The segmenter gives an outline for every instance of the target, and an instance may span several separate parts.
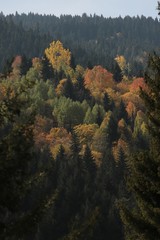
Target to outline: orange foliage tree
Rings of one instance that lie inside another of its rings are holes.
[[[103,98],[105,91],[106,93],[106,88],[111,88],[114,86],[113,75],[113,74],[108,71],[101,66],[96,66],[92,69],[87,69],[84,78],[84,82],[85,88],[89,90],[94,97],[101,100]]]
[[[133,102],[130,101],[127,106],[126,109],[126,110],[128,114],[129,118],[134,119],[136,115],[137,111],[137,110]]]
[[[35,119],[34,128],[33,133],[34,131],[34,139],[35,143],[38,148],[43,148],[44,145],[47,144],[46,136],[52,127],[53,123],[51,119],[44,117],[40,115],[37,115]]]
[[[139,93],[140,89],[141,88],[146,91],[147,90],[147,86],[144,80],[144,78],[135,78],[131,84],[129,89],[130,91],[135,93]]]
[[[12,70],[11,74],[10,74],[13,79],[16,78],[20,77],[20,69],[22,62],[22,57],[19,55],[17,55],[14,59],[12,65]]]

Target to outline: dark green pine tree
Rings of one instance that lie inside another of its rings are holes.
[[[142,151],[133,155],[128,159],[128,163],[129,173],[127,178],[127,182],[128,188],[132,195],[129,202],[127,199],[126,202],[121,204],[120,211],[122,220],[124,223],[125,231],[125,235],[127,240],[139,239],[144,240],[160,240],[160,103],[159,99],[160,93],[160,57],[154,53],[150,58],[149,56],[148,67],[145,77],[146,84],[148,85],[149,90],[145,92],[141,90],[141,96],[145,104],[148,117],[148,127],[150,131],[150,145],[148,151]]]
[[[106,112],[110,110],[111,112],[113,110],[115,106],[114,107],[114,102],[113,101],[109,96],[107,93],[105,93],[103,99],[103,105]]]
[[[117,211],[115,203],[118,196],[118,185],[120,184],[118,181],[120,178],[117,179],[117,168],[111,152],[111,149],[106,149],[105,156],[103,156],[101,165],[100,166],[97,171],[96,183],[94,187],[94,196],[92,197],[94,200],[94,204],[99,207],[100,215],[100,217],[98,221],[98,226],[94,234],[94,240],[100,239],[102,240],[111,239],[109,240],[123,239],[122,236],[122,226],[120,220],[119,215]]]
[[[111,70],[112,74],[113,72],[113,77],[116,82],[121,82],[122,80],[122,72],[117,62],[114,60]]]
[[[2,73],[3,75],[4,73],[4,77],[8,77],[6,76],[9,75],[10,72],[11,74],[12,69],[12,65],[14,58],[15,57],[10,57],[12,58],[7,59],[4,64],[3,66]]]
[[[54,205],[53,216],[52,222],[50,222],[50,237],[48,239],[62,239],[71,233],[75,224],[79,222],[79,213],[81,209],[81,206],[83,202],[83,194],[84,184],[82,164],[83,164],[82,160],[79,154],[80,149],[77,136],[73,131],[72,134],[72,144],[71,149],[72,153],[68,158],[66,155],[63,147],[61,146],[59,153],[56,158],[56,170],[57,186],[58,196],[55,201]]]
[[[21,75],[26,75],[27,71],[31,68],[32,64],[31,59],[27,59],[27,58],[24,54],[22,57],[22,62],[20,68]]]
[[[72,145],[71,146],[72,156],[79,156],[79,154],[81,150],[81,149],[78,137],[74,130],[71,130],[72,138]]]
[[[117,119],[119,120],[123,118],[127,124],[128,120],[128,116],[124,102],[121,100],[119,106],[115,111],[116,115],[117,115]]]
[[[94,181],[96,175],[97,167],[95,161],[93,157],[90,149],[88,145],[87,145],[85,149],[84,155],[83,158],[85,170],[87,174],[88,178],[88,179],[86,180],[91,181],[89,180]]]
[[[93,210],[94,202],[94,198],[96,183],[97,167],[94,159],[91,152],[90,148],[87,146],[86,146],[83,158],[84,168],[84,178],[85,182],[84,187],[84,206],[85,218],[87,218],[89,214],[89,212]]]
[[[109,110],[110,110],[111,101],[108,94],[106,93],[105,92],[103,99],[103,105],[106,112]]]
[[[96,123],[100,126],[103,120],[103,119],[100,109],[99,104],[98,106],[96,119]]]
[[[65,97],[70,98],[73,100],[75,99],[74,93],[74,89],[72,81],[70,77],[68,75],[68,77],[64,85],[64,89],[63,93]]]
[[[42,59],[42,73],[43,79],[47,80],[48,79],[53,79],[55,77],[54,74],[53,68],[52,68],[50,63],[49,62],[49,61],[45,55],[44,55]]]
[[[67,170],[68,164],[68,160],[65,153],[64,147],[61,145],[58,153],[55,160],[55,167],[56,171],[55,175],[56,174],[55,178],[57,179],[57,188],[59,189],[63,188],[65,181],[68,169]]]
[[[69,179],[69,170],[68,159],[65,153],[63,146],[61,146],[55,160],[55,177],[57,181],[56,182],[57,196],[54,203],[54,207],[51,213],[51,217],[49,222],[48,223],[48,227],[47,225],[43,231],[42,229],[42,234],[46,236],[47,235],[49,239],[53,239],[53,235],[55,239],[59,239],[63,236],[68,232],[68,228],[67,224],[70,220],[70,206],[66,200],[66,195],[67,187]]]

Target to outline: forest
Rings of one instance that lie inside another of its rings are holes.
[[[117,55],[123,55],[127,61],[128,67],[128,73],[132,76],[140,75],[143,76],[144,68],[147,64],[147,57],[148,53],[154,51],[159,52],[160,42],[159,44],[160,34],[160,28],[158,18],[154,19],[150,17],[147,18],[143,16],[131,17],[127,15],[124,19],[120,16],[117,18],[106,18],[102,16],[84,14],[81,16],[62,15],[59,17],[52,15],[41,15],[32,13],[19,15],[18,13],[5,16],[1,12],[0,17],[0,26],[1,30],[0,37],[0,56],[1,60],[0,67],[0,72],[4,70],[7,60],[10,61],[16,55],[24,55],[28,58],[39,57],[43,56],[44,51],[51,42],[58,40],[62,42],[65,48],[69,49],[72,53],[72,63],[75,65],[79,64],[86,68],[87,67],[92,67],[96,65],[100,65],[113,72],[116,64],[114,60]]]
[[[158,19],[147,18],[143,16],[108,19],[102,16],[92,15],[73,16],[67,15],[57,17],[53,15],[19,14],[5,16],[1,12],[0,19],[1,32],[0,37],[0,187],[0,239],[5,240],[140,240],[160,240],[160,106],[160,56],[159,52],[160,24]],[[160,12],[160,2],[158,8]]]

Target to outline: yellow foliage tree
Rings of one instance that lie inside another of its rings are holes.
[[[128,80],[128,75],[130,70],[130,66],[129,65],[126,61],[125,57],[121,55],[120,56],[118,55],[115,59],[117,62],[122,72],[123,78],[123,80]]]
[[[58,96],[63,95],[64,90],[64,86],[67,80],[66,78],[61,80],[60,81],[55,90],[57,95]]]
[[[75,125],[74,130],[77,135],[79,139],[79,141],[82,146],[88,144],[90,145],[92,142],[93,137],[95,133],[98,128],[98,125],[96,124],[81,124],[76,126]]]
[[[124,156],[128,156],[130,153],[133,146],[132,137],[132,132],[130,128],[122,118],[118,123],[118,133],[120,137],[119,137],[118,141],[114,142],[112,149],[112,153],[115,160],[116,161],[118,162],[120,159],[121,152]]]
[[[62,43],[59,41],[54,41],[50,44],[49,48],[45,49],[45,54],[52,66],[55,70],[60,71],[61,69],[65,71],[65,72],[69,70],[70,70],[71,52],[67,49],[64,48]]]
[[[121,55],[120,56],[118,55],[115,59],[117,62],[122,72],[123,71],[126,69],[126,65],[127,66],[125,57]]]
[[[66,153],[69,154],[70,154],[71,138],[71,134],[67,132],[68,131],[64,128],[52,128],[49,133],[49,134],[46,135],[46,140],[49,144],[51,153],[52,153],[53,158],[57,158],[56,157],[59,151],[61,145],[63,145],[64,148]]]

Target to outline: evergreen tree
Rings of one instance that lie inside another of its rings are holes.
[[[123,239],[122,236],[122,230],[119,216],[116,207],[115,203],[118,196],[118,186],[120,183],[118,182],[119,178],[117,179],[117,173],[116,164],[113,158],[110,147],[108,150],[107,148],[104,156],[103,156],[101,165],[98,169],[96,181],[96,185],[94,193],[94,197],[95,204],[99,206],[100,212],[100,217],[98,222],[98,226],[94,235],[96,237],[92,238],[96,240],[99,239],[103,239],[101,240],[109,239],[113,240],[118,239]]]
[[[141,90],[141,96],[144,101],[147,110],[148,122],[148,127],[150,131],[150,145],[148,151],[142,151],[134,155],[128,159],[127,164],[128,162],[129,173],[127,178],[127,182],[128,188],[132,194],[132,198],[131,199],[132,203],[128,204],[127,200],[125,204],[128,205],[128,208],[122,204],[120,210],[122,219],[125,227],[126,239],[130,240],[135,239],[149,240],[153,239],[156,240],[160,239],[160,191],[159,193],[160,185],[160,177],[159,173],[160,161],[160,103],[159,99],[160,87],[160,57],[154,53],[153,55],[149,57],[148,67],[147,71],[145,75],[145,80],[149,90],[146,92]]]
[[[108,94],[106,93],[105,92],[103,99],[103,104],[105,111],[111,110],[110,109],[111,101]]]
[[[119,106],[116,110],[117,119],[119,120],[123,118],[127,124],[128,122],[128,116],[124,102],[121,100]]]
[[[11,57],[11,58],[6,60],[3,66],[2,73],[3,73],[6,78],[8,74],[9,76],[9,74],[12,70],[12,65],[14,58],[15,57]]]
[[[88,111],[87,109],[84,120],[84,123],[89,124],[95,123],[94,116],[92,113],[92,111],[90,107],[88,107]]]
[[[116,82],[121,82],[122,80],[122,72],[117,62],[116,63],[115,59],[112,65],[112,67],[110,71],[113,73],[113,77]]]
[[[87,177],[87,182],[91,180],[91,182],[93,182],[96,175],[97,166],[96,165],[95,161],[93,157],[90,149],[88,145],[87,145],[85,149],[84,155],[83,158],[85,168],[88,178]]]
[[[73,101],[75,98],[74,93],[74,89],[73,84],[70,77],[68,75],[68,77],[64,85],[64,88],[63,93],[66,98],[71,98]]]
[[[54,73],[53,68],[52,68],[50,63],[46,56],[45,55],[44,53],[44,57],[42,59],[42,73],[43,79],[47,80],[48,79],[53,79],[54,75]]]
[[[20,67],[20,71],[21,75],[26,75],[27,71],[31,68],[32,64],[31,59],[27,59],[25,55],[22,56],[22,61]]]
[[[100,126],[103,120],[103,117],[100,110],[100,109],[99,105],[97,111],[96,122],[94,122]]]

